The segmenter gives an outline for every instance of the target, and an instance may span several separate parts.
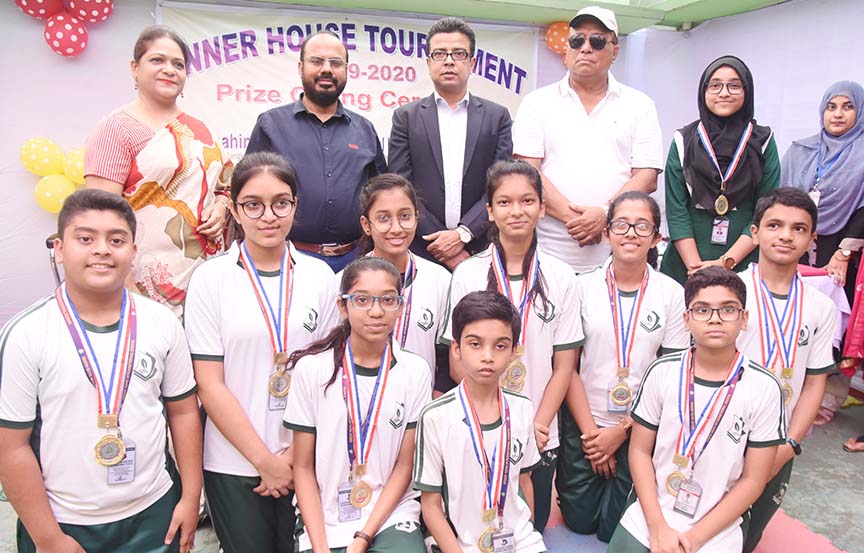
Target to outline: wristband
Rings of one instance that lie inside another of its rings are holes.
[[[373,539],[369,535],[362,531],[358,531],[354,533],[354,539],[358,538],[362,539],[366,542],[368,547],[371,547],[373,543]]]

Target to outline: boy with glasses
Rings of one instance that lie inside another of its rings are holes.
[[[610,553],[699,551],[705,553],[740,551],[743,546],[742,517],[764,488],[779,445],[785,443],[786,432],[781,390],[776,377],[738,352],[735,341],[748,323],[745,285],[735,273],[715,265],[696,272],[686,283],[684,321],[696,345],[691,349],[665,356],[649,365],[634,403],[629,462],[636,492],[609,544]]]

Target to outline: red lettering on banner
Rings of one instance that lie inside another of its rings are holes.
[[[282,95],[279,90],[273,89],[262,89],[254,88],[250,85],[236,87],[227,83],[218,83],[216,86],[216,99],[220,102],[248,103],[257,104],[268,104],[266,103],[278,104],[282,104]]]
[[[409,97],[404,95],[399,95],[395,92],[391,90],[384,90],[380,96],[380,102],[384,107],[393,108],[400,107],[412,101],[420,99],[420,97],[418,96]]]

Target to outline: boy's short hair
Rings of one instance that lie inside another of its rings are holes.
[[[67,197],[58,216],[58,236],[61,240],[65,229],[74,217],[88,210],[105,211],[112,211],[124,219],[130,228],[133,239],[136,233],[136,217],[129,203],[122,197],[113,193],[98,189],[81,189]]]
[[[736,273],[723,267],[715,266],[709,266],[694,273],[687,280],[684,288],[685,300],[685,305],[689,309],[692,301],[699,291],[705,288],[715,286],[721,286],[726,288],[733,292],[741,303],[742,307],[746,307],[746,288],[744,283]]]
[[[765,213],[768,209],[778,204],[790,207],[802,209],[810,215],[811,219],[811,230],[815,231],[818,220],[818,210],[816,205],[808,194],[801,189],[794,187],[782,187],[773,190],[758,200],[755,207],[753,220],[756,227],[758,228]]]
[[[464,329],[468,324],[481,320],[497,320],[503,322],[511,327],[514,344],[518,342],[521,330],[521,323],[518,312],[507,298],[497,292],[484,290],[472,292],[461,299],[454,309],[452,314],[453,330],[453,339],[458,343],[461,339]]]

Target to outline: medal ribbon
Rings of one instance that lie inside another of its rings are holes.
[[[615,332],[617,358],[619,367],[628,368],[635,339],[638,318],[648,281],[649,273],[647,267],[639,289],[631,307],[625,328],[623,309],[620,292],[617,287],[611,262],[607,268],[606,275],[607,288]]]
[[[678,409],[681,426],[676,443],[676,453],[693,460],[693,466],[707,446],[722,418],[730,401],[742,369],[745,358],[740,352],[736,353],[722,386],[714,389],[708,401],[702,410],[697,421],[695,414],[696,410],[695,401],[695,371],[693,361],[693,350],[689,349],[682,357],[679,379]],[[720,393],[723,389],[727,389],[720,412],[714,419],[714,425],[702,447],[699,456],[694,457],[695,448],[700,436],[704,432],[713,416],[715,409],[720,402]],[[683,413],[685,406],[683,398],[684,394],[688,395],[687,409],[689,417],[689,432],[685,437],[685,423]]]
[[[511,427],[509,406],[499,386],[499,408],[501,412],[502,423],[497,444],[495,445],[491,462],[488,458],[484,444],[483,433],[481,425],[469,393],[463,380],[458,386],[457,391],[468,427],[474,453],[478,463],[484,471],[485,487],[483,510],[496,509],[499,519],[503,519],[503,515],[509,481],[509,455],[511,443]]]
[[[391,344],[389,340],[384,351],[376,380],[369,403],[365,419],[361,420],[360,415],[362,408],[360,402],[358,382],[349,338],[346,342],[343,358],[342,383],[343,398],[348,411],[347,432],[347,448],[352,472],[356,464],[367,464],[374,435],[383,402],[383,398],[388,379],[392,354]]]
[[[97,389],[98,415],[115,415],[119,417],[130,384],[135,358],[137,334],[137,316],[133,296],[124,289],[117,339],[110,373],[106,376],[100,365],[85,328],[76,310],[69,297],[65,283],[55,290],[55,298],[77,351],[84,371],[90,383]]]
[[[714,150],[707,132],[702,122],[700,122],[697,128],[697,133],[703,146],[710,158],[722,179],[721,194],[725,192],[726,184],[732,177],[737,168],[745,150],[746,145],[752,135],[753,125],[752,121],[747,124],[744,130],[735,152],[725,174],[721,170],[717,156]]]
[[[533,300],[533,294],[531,293],[539,277],[539,258],[536,248],[529,265],[529,272],[524,278],[524,282],[518,302],[516,300],[504,265],[497,247],[493,243],[491,247],[492,253],[492,265],[500,293],[506,296],[518,310],[522,321],[522,328],[518,345],[523,345],[525,341],[526,331],[530,309],[530,304]]]
[[[803,282],[797,273],[793,279],[782,316],[778,313],[776,305],[768,287],[761,277],[761,273],[757,276],[758,266],[754,265],[751,272],[754,288],[757,292],[756,296],[759,319],[763,367],[773,370],[779,357],[783,368],[793,368],[797,356],[798,338],[803,322],[802,314],[804,289]]]
[[[410,320],[413,292],[413,287],[417,271],[416,262],[412,253],[408,251],[408,259],[404,279],[402,294],[404,298],[402,310],[399,317],[396,322],[393,334],[398,340],[401,347],[404,349],[410,325]]]
[[[286,244],[281,261],[279,291],[279,297],[277,305],[278,311],[274,311],[273,305],[270,301],[254,263],[249,254],[244,241],[240,247],[240,258],[249,279],[266,324],[272,348],[274,353],[286,352],[288,343],[288,319],[291,299],[293,291],[292,265],[290,253]]]

